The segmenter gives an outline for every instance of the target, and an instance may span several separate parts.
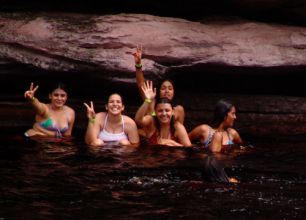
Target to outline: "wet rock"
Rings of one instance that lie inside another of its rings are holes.
[[[145,71],[155,79],[162,77],[166,74],[195,68],[204,75],[208,64],[232,67],[273,67],[306,66],[306,27],[300,27],[254,22],[241,20],[233,22],[214,22],[200,23],[177,18],[162,17],[139,14],[122,14],[101,16],[63,13],[1,13],[0,34],[0,57],[14,60],[19,63],[29,64],[45,70],[73,72],[103,71],[103,77],[112,81],[131,82],[134,78],[134,69],[132,53],[137,44],[145,45],[143,62]]]
[[[186,126],[189,130],[197,125],[210,122],[214,105],[219,98],[231,99],[238,107],[238,118],[236,126],[240,132],[253,135],[293,135],[306,133],[306,129],[304,88],[306,59],[306,28],[302,27],[237,20],[233,22],[215,21],[194,22],[182,19],[139,14],[92,15],[61,13],[20,13],[1,13],[0,15],[0,58],[1,100],[18,100],[16,101],[2,102],[0,111],[1,127],[18,127],[31,126],[34,118],[31,109],[22,98],[23,93],[31,80],[46,82],[40,87],[38,98],[47,97],[47,90],[43,91],[49,83],[59,79],[69,83],[72,91],[69,95],[76,98],[76,102],[69,103],[77,112],[76,128],[80,129],[82,134],[86,126],[85,111],[82,102],[92,100],[105,100],[104,90],[119,89],[126,97],[127,114],[133,118],[140,100],[135,83],[133,58],[131,54],[138,43],[144,45],[144,57],[143,61],[146,77],[159,82],[161,78],[170,77],[177,82],[176,100],[186,108]],[[13,68],[19,65],[19,70]],[[102,104],[100,110],[104,110]]]

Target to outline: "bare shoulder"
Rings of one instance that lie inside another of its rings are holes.
[[[184,112],[184,107],[182,105],[178,105],[174,107],[174,110],[178,112]]]
[[[220,131],[215,131],[214,136],[213,134],[213,139],[218,140],[222,140],[223,136],[223,133]]]
[[[135,121],[130,117],[125,115],[122,115],[123,119],[125,124],[134,125],[136,125]]]
[[[97,121],[101,123],[104,124],[105,119],[107,114],[105,113],[107,112],[99,112],[98,114],[97,112],[95,116],[96,120]]]
[[[235,135],[239,133],[233,128],[229,128],[227,129],[230,134],[233,135]]]
[[[233,128],[228,128],[228,131],[233,138],[240,137],[239,133],[238,132],[238,131]]]
[[[212,129],[208,124],[203,124],[199,125],[192,130],[196,130],[200,132],[207,132]]]
[[[74,109],[70,107],[65,105],[65,110],[66,110],[68,114],[73,114],[74,116],[75,112]]]
[[[174,124],[174,128],[177,129],[185,129],[184,125],[178,121],[177,120]]]

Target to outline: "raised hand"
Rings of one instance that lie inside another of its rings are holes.
[[[36,90],[40,87],[37,85],[34,87],[33,81],[30,86],[30,89],[28,90],[24,93],[24,97],[27,99],[34,99],[34,97]]]
[[[142,45],[138,46],[140,45],[137,45],[136,52],[133,53],[134,58],[135,60],[135,64],[141,64],[142,55],[143,49]]]
[[[83,103],[87,109],[87,116],[89,120],[90,118],[90,120],[95,118],[96,114],[94,110],[94,106],[92,100],[90,103],[90,107],[87,103]]]
[[[156,88],[153,89],[153,82],[151,81],[146,81],[142,86],[141,88],[143,92],[146,99],[151,99],[151,100],[155,98],[156,96]]]

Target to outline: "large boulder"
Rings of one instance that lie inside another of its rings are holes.
[[[127,82],[133,77],[134,66],[131,54],[135,49],[136,45],[140,44],[144,46],[144,62],[145,71],[154,75],[156,79],[168,72],[178,72],[182,69],[196,67],[198,72],[205,72],[207,64],[214,64],[226,66],[253,67],[274,67],[301,66],[306,65],[306,27],[300,27],[262,23],[246,21],[201,23],[182,19],[138,14],[122,14],[101,16],[74,14],[40,13],[0,13],[0,57],[7,59],[12,59],[19,63],[30,64],[42,69],[58,71],[76,72],[104,70],[104,77],[116,80]]]

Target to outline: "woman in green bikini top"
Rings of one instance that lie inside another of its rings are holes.
[[[25,132],[25,136],[29,137],[34,136],[56,137],[59,138],[66,136],[71,136],[72,130],[74,124],[75,118],[75,113],[73,109],[65,105],[67,98],[67,93],[65,87],[62,83],[57,84],[56,86],[49,95],[50,103],[46,104],[41,102],[34,96],[36,91],[39,88],[32,83],[31,82],[30,89],[24,93],[24,97],[30,102],[34,109],[36,114],[35,118],[36,122],[34,124],[32,128]]]

